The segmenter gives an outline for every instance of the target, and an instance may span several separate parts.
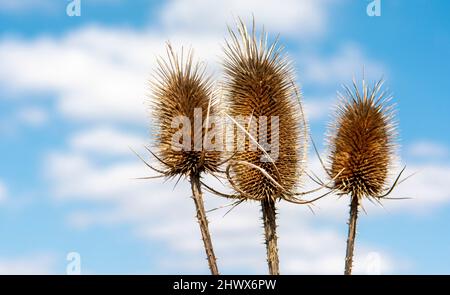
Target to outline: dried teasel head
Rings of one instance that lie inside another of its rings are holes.
[[[386,184],[394,158],[396,146],[395,142],[396,136],[395,125],[393,121],[393,105],[389,103],[391,97],[386,95],[386,91],[382,91],[383,82],[379,81],[373,87],[369,87],[363,82],[360,90],[354,81],[352,89],[345,87],[345,94],[340,94],[340,103],[337,108],[335,124],[331,126],[329,141],[330,151],[329,159],[330,167],[329,171],[334,180],[334,188],[342,193],[358,197],[370,197],[377,198],[387,190]]]
[[[299,95],[294,80],[294,73],[290,62],[283,52],[276,39],[272,44],[267,44],[267,36],[264,31],[257,39],[254,22],[252,32],[248,32],[243,22],[239,19],[237,32],[229,29],[231,41],[226,43],[224,49],[225,53],[224,70],[225,77],[224,86],[225,97],[228,105],[227,112],[230,118],[245,118],[240,127],[254,137],[246,136],[243,151],[235,135],[233,140],[236,151],[227,169],[229,181],[236,191],[240,193],[242,198],[257,200],[271,199],[275,200],[280,198],[289,199],[293,196],[304,168],[307,140],[307,128],[301,107]],[[260,143],[261,136],[265,129],[267,133],[266,141],[271,150],[278,141],[278,152],[273,156],[273,150],[268,151],[267,147]]]
[[[205,75],[205,64],[194,63],[191,49],[185,56],[182,49],[180,57],[175,53],[171,45],[167,43],[167,59],[159,59],[155,78],[152,84],[151,104],[153,112],[154,129],[156,157],[163,165],[163,174],[169,177],[180,175],[198,174],[202,172],[215,172],[221,160],[221,152],[213,149],[204,149],[205,140],[209,127],[208,120],[217,114],[217,106],[211,79]]]

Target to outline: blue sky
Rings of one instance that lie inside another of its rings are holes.
[[[258,26],[263,24],[272,37],[280,33],[281,41],[295,64],[298,82],[301,86],[312,135],[324,152],[324,137],[338,90],[342,83],[350,83],[353,75],[360,79],[363,67],[368,81],[384,77],[397,105],[400,137],[399,162],[406,164],[409,173],[419,172],[397,189],[394,195],[414,198],[410,200],[384,202],[385,208],[364,204],[368,214],[361,214],[357,244],[357,273],[369,273],[375,257],[381,273],[450,274],[450,236],[445,230],[450,219],[450,138],[447,134],[450,120],[446,112],[450,107],[446,87],[450,77],[450,21],[447,16],[450,9],[449,1],[409,1],[381,0],[381,17],[369,17],[366,12],[367,1],[308,0],[260,1],[225,1],[181,0],[160,1],[81,0],[81,17],[67,17],[65,9],[70,0],[0,0],[0,273],[65,273],[67,253],[74,251],[81,255],[82,273],[113,274],[208,273],[187,184],[161,183],[157,181],[141,182],[131,179],[149,173],[129,150],[129,146],[144,153],[142,146],[150,143],[149,122],[144,101],[149,92],[147,81],[150,77],[157,56],[163,53],[165,41],[194,48],[197,57],[208,62],[209,71],[220,77],[220,44],[224,41],[226,24],[233,24],[233,14],[249,20],[253,12]],[[282,273],[342,273],[345,246],[348,200],[330,197],[317,203],[315,216],[305,207],[280,204],[280,258]],[[210,215],[211,228],[222,273],[265,273],[264,250],[257,203],[249,203],[237,208],[225,217],[223,210]],[[207,208],[213,208],[228,203],[208,195]],[[321,174],[317,159],[311,154],[308,168]]]

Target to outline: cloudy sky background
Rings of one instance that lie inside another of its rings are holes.
[[[399,162],[407,165],[407,173],[419,172],[395,191],[393,196],[413,198],[409,200],[383,202],[384,208],[365,203],[366,214],[360,215],[356,254],[356,273],[375,273],[450,274],[450,138],[448,134],[450,102],[447,87],[450,76],[450,20],[447,16],[450,6],[449,1],[418,1],[382,0],[381,17],[369,17],[366,12],[367,1],[308,0],[242,1],[171,0],[165,1],[81,0],[81,17],[67,17],[65,0],[0,0],[0,273],[66,273],[66,254],[75,251],[81,255],[82,274],[169,274],[208,273],[207,266],[187,182],[179,184],[132,180],[152,173],[130,152],[129,146],[145,154],[143,146],[150,143],[150,122],[144,101],[149,92],[148,83],[157,56],[163,54],[165,41],[169,40],[178,48],[182,45],[193,48],[197,57],[207,62],[209,71],[220,78],[221,45],[226,35],[226,23],[232,25],[234,15],[250,20],[253,12],[258,25],[263,25],[272,37],[279,33],[287,53],[295,62],[298,82],[301,86],[312,135],[322,152],[324,137],[340,85],[361,77],[363,67],[367,81],[384,77],[397,105],[400,136]],[[279,247],[282,273],[343,273],[349,199],[332,196],[317,202],[314,216],[307,207],[279,203]],[[265,255],[258,203],[249,203],[240,206],[224,217],[225,209],[210,213],[211,230],[222,274],[266,273]],[[207,194],[205,203],[209,209],[229,203]],[[323,176],[316,157],[310,150],[308,168]],[[314,186],[305,180],[305,188]]]

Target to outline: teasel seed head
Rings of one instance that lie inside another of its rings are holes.
[[[246,123],[245,128],[249,134],[255,135],[254,141],[246,135],[244,151],[239,151],[237,139],[233,139],[235,150],[238,150],[229,165],[229,180],[243,198],[256,200],[290,198],[298,186],[300,177],[303,172],[306,158],[307,138],[307,130],[306,121],[303,114],[299,95],[294,80],[294,74],[291,63],[278,44],[278,40],[268,45],[266,32],[262,31],[258,39],[256,35],[255,26],[253,22],[252,32],[248,32],[244,23],[239,19],[236,32],[229,28],[231,41],[227,41],[224,48],[225,55],[224,66],[225,79],[224,84],[225,99],[227,103],[227,112],[230,117],[236,118],[240,117],[249,119]],[[267,126],[261,126],[267,130],[267,141],[269,145],[278,140],[278,150],[277,157],[266,161],[261,161],[262,157],[267,157],[268,151],[264,152],[265,146],[253,150],[249,148],[258,140],[259,130],[262,116],[267,118]],[[272,116],[278,118],[278,131],[271,121]]]
[[[167,59],[159,58],[156,74],[151,84],[152,88],[151,103],[154,126],[153,131],[155,138],[155,155],[164,166],[163,171],[166,176],[171,177],[178,175],[188,175],[193,173],[210,172],[216,171],[221,159],[221,152],[216,150],[205,150],[203,144],[207,128],[205,122],[217,114],[217,102],[211,78],[206,76],[205,72],[206,68],[204,64],[194,62],[192,50],[189,50],[185,56],[182,48],[181,56],[176,54],[171,45],[167,42]],[[190,145],[185,148],[174,149],[173,142],[174,134],[184,127],[184,123],[190,124],[190,130],[179,139],[185,143],[186,135],[190,137]],[[180,124],[173,124],[175,118],[184,118],[188,121]],[[199,149],[196,145],[196,138],[202,144]],[[195,126],[195,120],[200,120],[200,126]]]
[[[396,145],[396,130],[393,118],[394,113],[393,106],[390,102],[391,97],[382,90],[383,81],[379,80],[371,89],[363,81],[361,91],[353,81],[353,89],[345,87],[345,95],[339,94],[340,102],[337,108],[335,122],[330,128],[329,142],[330,152],[329,158],[330,170],[330,177],[334,178],[334,188],[343,194],[349,194],[359,198],[380,196],[386,189],[386,184],[395,155]]]

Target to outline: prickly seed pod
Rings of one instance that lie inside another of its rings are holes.
[[[353,83],[353,89],[346,88],[345,94],[340,96],[340,103],[337,109],[335,122],[331,129],[331,135],[329,139],[330,151],[329,161],[330,165],[330,177],[334,178],[334,188],[344,194],[360,197],[379,197],[386,191],[386,183],[395,153],[395,140],[396,134],[393,119],[393,109],[385,92],[381,90],[383,82],[379,81],[370,89],[363,81],[362,90],[358,89],[357,85]]]
[[[153,93],[151,99],[153,112],[156,155],[163,164],[164,168],[164,174],[171,177],[177,175],[187,175],[191,173],[215,172],[220,162],[221,156],[220,151],[204,148],[204,140],[209,128],[208,121],[217,114],[217,105],[210,78],[205,76],[205,68],[202,64],[193,62],[192,50],[185,57],[182,52],[181,57],[176,55],[170,44],[167,44],[167,60],[159,59],[158,64],[157,74],[152,84]],[[181,132],[180,137],[176,136],[177,132]]]
[[[403,171],[401,171],[391,188],[386,187],[386,183],[393,160],[395,148],[395,140],[396,134],[393,122],[393,110],[385,91],[381,91],[383,81],[379,81],[370,89],[364,82],[360,91],[354,81],[352,90],[345,86],[345,95],[340,95],[340,100],[336,113],[336,122],[331,126],[329,163],[331,167],[328,171],[334,182],[332,189],[337,191],[341,194],[347,194],[351,197],[348,227],[348,234],[345,263],[345,275],[351,275],[352,271],[358,213],[362,198],[367,197],[379,200],[389,195],[397,183]]]
[[[237,152],[233,157],[228,170],[230,182],[243,198],[257,200],[291,198],[296,190],[306,157],[307,130],[294,80],[294,74],[290,62],[283,52],[277,41],[267,45],[267,36],[263,31],[257,40],[254,24],[250,34],[243,22],[239,20],[237,32],[229,29],[231,39],[224,48],[225,53],[224,70],[225,75],[224,90],[228,107],[226,111],[233,118],[244,118],[239,129],[245,129],[247,133],[253,135],[253,140],[247,135],[243,150],[235,136],[234,141],[234,148]],[[264,131],[267,130],[266,146],[259,144]],[[278,149],[275,154],[273,148],[276,144]]]
[[[219,274],[205,210],[201,188],[201,172],[215,172],[220,164],[221,154],[220,149],[216,150],[214,144],[217,138],[207,136],[211,124],[218,122],[212,119],[216,114],[216,106],[211,81],[205,77],[204,67],[193,63],[192,51],[189,51],[185,59],[182,51],[180,59],[174,52],[171,46],[167,44],[168,60],[159,59],[156,79],[152,82],[153,89],[152,100],[156,155],[149,150],[162,165],[163,169],[157,169],[146,163],[148,167],[160,173],[160,177],[173,177],[177,175],[189,177],[192,191],[192,195],[196,208],[196,216],[198,221],[211,274],[215,275]]]

